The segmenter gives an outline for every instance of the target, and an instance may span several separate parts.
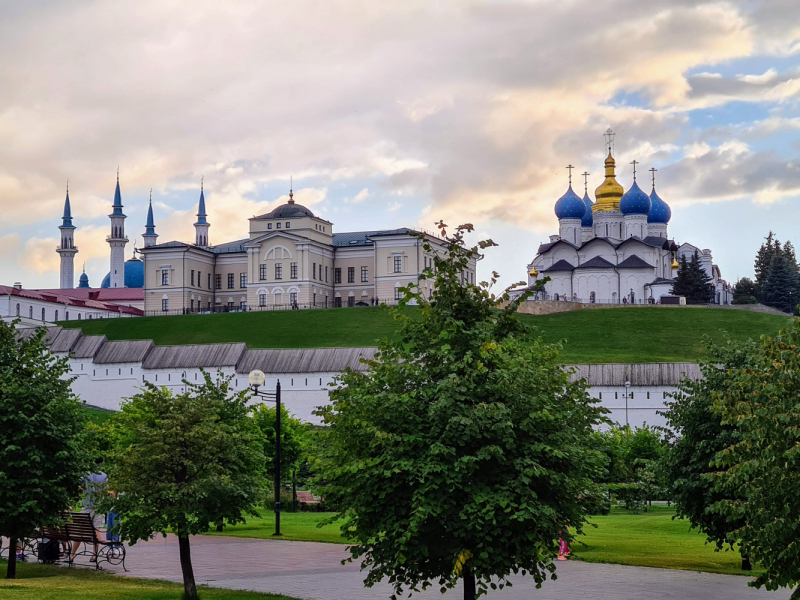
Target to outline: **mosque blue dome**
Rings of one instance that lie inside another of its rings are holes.
[[[570,184],[568,191],[556,202],[555,209],[555,213],[558,219],[582,219],[586,211],[586,206],[583,201],[572,189]]]
[[[651,203],[651,208],[649,212],[647,221],[648,223],[663,224],[667,224],[671,218],[671,210],[667,204],[658,196],[654,188],[653,189],[650,195]]]
[[[144,280],[144,269],[143,262],[133,257],[124,263],[124,285],[128,288],[143,288]],[[102,279],[101,288],[110,288],[110,272]]]
[[[593,218],[592,203],[589,197],[588,192],[584,194],[583,202],[586,207],[585,212],[582,218],[581,227],[593,227]]]
[[[639,188],[638,184],[634,181],[630,189],[624,194],[620,200],[619,207],[623,215],[648,215],[651,208],[651,200],[649,196]]]
[[[90,288],[89,281],[88,277],[84,271],[80,276],[79,279],[79,283],[78,288]]]

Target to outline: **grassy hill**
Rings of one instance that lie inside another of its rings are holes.
[[[720,342],[727,335],[734,339],[756,338],[762,334],[774,334],[788,323],[788,318],[745,311],[703,308],[621,307],[616,308],[584,310],[541,316],[520,315],[520,318],[535,326],[545,342],[565,341],[562,356],[564,363],[645,362],[694,361],[705,355],[702,339],[706,335]],[[81,327],[86,334],[104,334],[111,340],[134,339],[153,339],[157,345],[233,342],[245,342],[252,348],[285,348],[367,346],[375,345],[377,339],[393,336],[397,326],[385,309],[367,307],[354,309],[265,312],[75,321],[59,323],[65,327]]]

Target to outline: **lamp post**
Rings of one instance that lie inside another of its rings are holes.
[[[629,389],[631,385],[630,381],[626,381],[624,385],[625,385],[626,390],[625,395],[625,410],[626,422],[626,426],[629,426],[628,411],[628,407]]]
[[[260,386],[264,385],[266,378],[264,373],[259,370],[254,370],[249,373],[248,380],[251,387],[253,396],[266,399],[268,401],[275,401],[276,405],[276,419],[275,423],[276,437],[274,489],[275,536],[280,536],[280,483],[281,479],[280,475],[281,471],[281,388],[279,379],[276,384],[276,390],[274,393],[258,391]]]

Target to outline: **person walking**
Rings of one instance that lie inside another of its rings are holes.
[[[104,515],[96,513],[94,509],[95,506],[96,494],[102,490],[107,482],[107,475],[102,471],[101,466],[103,462],[102,458],[95,459],[95,472],[87,475],[83,481],[83,496],[82,507],[80,512],[91,516],[93,526],[99,540],[101,533],[101,528],[104,523]],[[73,542],[71,551],[70,562],[74,561],[82,542]],[[93,555],[89,562],[96,562],[98,551],[98,545],[94,543]]]

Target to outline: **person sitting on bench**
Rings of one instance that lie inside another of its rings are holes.
[[[98,539],[101,535],[101,528],[104,524],[104,515],[95,513],[94,509],[95,503],[94,495],[104,487],[103,484],[107,483],[107,476],[100,468],[103,462],[103,458],[97,458],[95,462],[97,472],[89,474],[84,480],[84,496],[82,504],[81,513],[85,513],[91,516],[93,526],[97,532]],[[73,561],[78,552],[81,542],[73,542],[70,560]],[[95,544],[90,562],[97,562],[98,545]]]

